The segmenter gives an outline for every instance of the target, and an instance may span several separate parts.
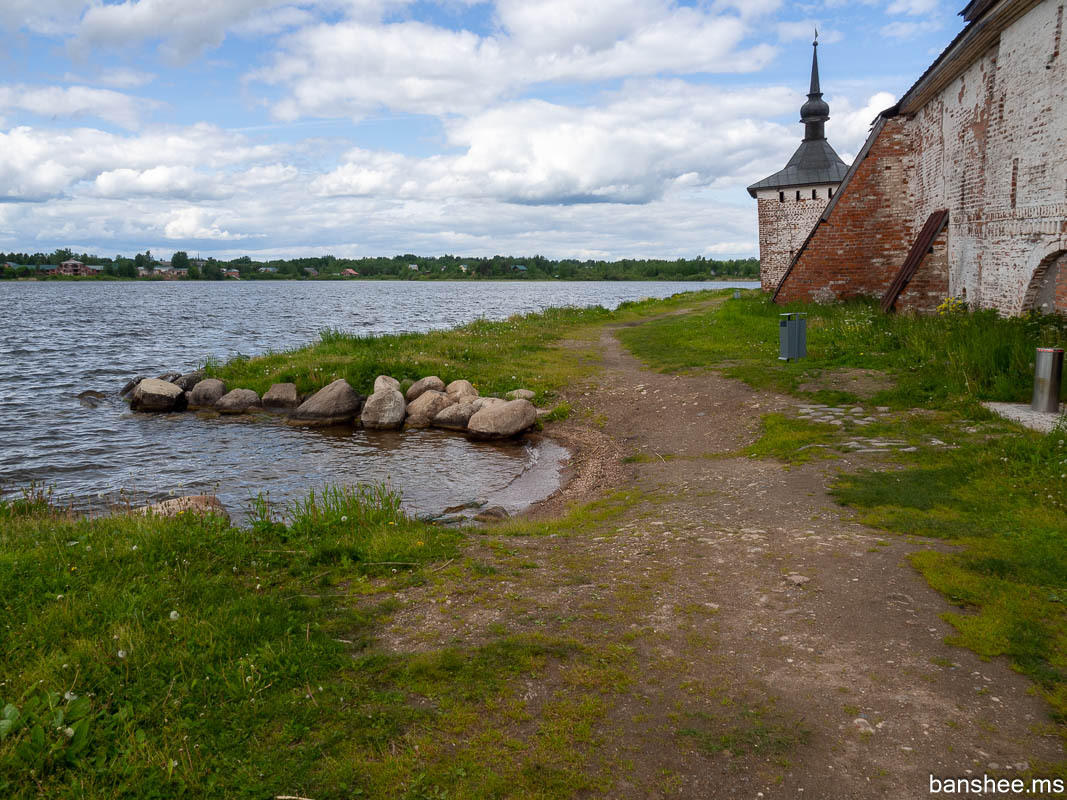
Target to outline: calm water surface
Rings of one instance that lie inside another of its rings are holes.
[[[384,480],[403,493],[406,508],[415,513],[439,513],[444,507],[471,499],[491,499],[515,510],[555,490],[556,463],[567,454],[550,443],[536,447],[526,443],[484,444],[439,431],[389,432],[302,430],[274,422],[199,418],[192,414],[148,415],[131,413],[116,393],[130,376],[194,370],[207,356],[222,359],[302,346],[327,327],[367,334],[419,331],[457,326],[482,316],[493,319],[563,305],[615,307],[623,301],[712,287],[756,286],[752,283],[358,282],[88,283],[0,282],[0,492],[8,494],[33,483],[54,488],[57,497],[82,509],[101,509],[125,495],[140,503],[178,494],[214,492],[238,517],[251,497],[268,490],[272,502],[283,504],[325,483],[346,485]],[[85,407],[75,396],[88,388],[109,395],[98,408]]]

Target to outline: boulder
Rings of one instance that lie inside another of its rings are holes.
[[[403,395],[398,389],[386,387],[370,396],[364,405],[361,416],[363,427],[369,429],[398,429],[403,425],[406,414],[406,406]]]
[[[475,411],[479,411],[484,408],[506,403],[507,401],[500,398],[492,397],[478,397],[471,401],[475,408]]]
[[[468,432],[482,438],[505,438],[517,435],[534,424],[536,420],[536,409],[528,400],[519,399],[483,407],[473,415],[468,422]]]
[[[192,513],[202,516],[210,514],[221,517],[229,521],[230,517],[228,512],[218,498],[212,495],[196,495],[179,497],[156,504],[137,509],[139,514],[169,517],[173,517],[183,513]]]
[[[472,402],[461,402],[445,407],[431,419],[431,426],[455,430],[466,430],[469,419],[476,412]]]
[[[410,427],[426,427],[438,413],[456,402],[444,392],[431,389],[423,392],[414,400],[407,404],[407,416],[406,424]]]
[[[485,522],[492,522],[503,521],[509,519],[510,515],[507,510],[500,506],[492,506],[482,510],[473,517],[474,521]]]
[[[293,383],[281,383],[279,384],[273,384],[262,397],[262,404],[265,408],[274,409],[290,409],[297,408],[300,404],[300,398]]]
[[[389,389],[400,390],[400,382],[391,376],[381,375],[375,379],[373,387],[373,393],[377,393],[385,389]]]
[[[195,385],[205,378],[204,370],[197,370],[182,375],[173,382],[177,385],[184,391],[189,391],[193,389]]]
[[[145,377],[143,376],[137,376],[126,383],[120,392],[120,397],[125,397],[130,394]]]
[[[138,411],[168,412],[185,410],[186,405],[183,391],[173,383],[150,378],[142,380],[134,390],[131,400],[131,410]]]
[[[182,373],[178,372],[167,372],[162,375],[158,376],[158,380],[169,382],[174,382],[182,376]]]
[[[351,423],[359,414],[362,401],[360,396],[348,383],[345,379],[341,378],[334,381],[314,394],[298,407],[288,419],[288,424],[318,427]]]
[[[408,388],[405,396],[408,403],[412,402],[425,392],[430,390],[444,393],[445,389],[445,385],[439,377],[435,376],[427,376],[417,381]]]
[[[261,406],[259,395],[254,390],[240,388],[232,390],[217,401],[214,408],[221,414],[236,414],[247,413],[253,410],[258,410]]]
[[[532,401],[535,395],[533,391],[525,389],[516,389],[505,394],[505,398],[508,400],[522,399]]]
[[[447,394],[458,399],[463,398],[474,398],[479,396],[478,390],[468,381],[463,379],[459,379],[448,384],[445,389]]]
[[[218,401],[226,394],[227,390],[225,383],[219,379],[207,378],[197,383],[191,391],[189,398],[189,408],[213,408]]]

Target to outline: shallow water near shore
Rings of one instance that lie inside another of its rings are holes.
[[[239,518],[249,499],[263,492],[279,507],[326,483],[386,482],[401,493],[409,513],[434,514],[458,503],[495,498],[512,512],[551,493],[558,485],[558,463],[567,453],[550,442],[475,443],[460,435],[431,430],[380,434],[350,429],[319,431],[290,428],[277,420],[205,419],[192,414],[148,415],[131,413],[116,394],[128,377],[194,369],[209,357],[222,359],[302,346],[327,327],[363,334],[421,331],[458,326],[482,316],[495,319],[561,305],[601,305],[612,308],[624,301],[708,288],[747,287],[753,283],[362,282],[0,283],[0,305],[4,310],[4,333],[0,345],[0,491],[6,496],[31,484],[54,489],[56,500],[85,511],[105,511],[115,501],[138,505],[176,495],[214,492]],[[76,396],[87,389],[108,395],[96,408],[82,404]]]

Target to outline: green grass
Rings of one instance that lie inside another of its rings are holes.
[[[272,353],[254,358],[237,358],[225,364],[207,363],[207,373],[225,381],[229,387],[250,388],[262,394],[274,383],[294,382],[299,392],[310,393],[339,378],[344,378],[358,391],[369,394],[375,378],[382,373],[404,381],[435,374],[447,383],[460,378],[470,380],[483,395],[499,395],[520,387],[535,390],[539,404],[557,390],[589,374],[596,366],[594,349],[577,347],[561,352],[557,345],[564,339],[580,339],[606,322],[636,320],[702,302],[723,294],[722,290],[679,294],[670,298],[625,302],[612,312],[601,307],[549,309],[500,321],[481,319],[456,329],[417,334],[362,336],[331,329],[321,331],[319,342],[291,351]]]
[[[950,408],[971,405],[977,400],[1016,401],[1029,400],[1035,347],[1067,345],[1067,320],[1052,316],[1000,318],[993,311],[921,317],[881,313],[873,303],[860,302],[832,305],[775,306],[765,294],[747,294],[707,313],[669,317],[621,331],[620,338],[633,353],[652,367],[666,371],[715,368],[759,388],[799,394],[799,387],[826,371],[861,368],[884,371],[892,378],[892,386],[871,397],[871,402],[898,407]],[[778,361],[778,315],[786,310],[807,312],[808,358],[794,362]],[[852,393],[830,389],[806,394],[822,403],[854,402]]]
[[[955,552],[922,551],[912,557],[913,563],[946,598],[968,611],[946,615],[957,631],[953,643],[969,647],[985,657],[1006,656],[1017,669],[1033,679],[1061,722],[1067,721],[1067,518],[1067,448],[1063,431],[1048,436],[1017,432],[989,439],[962,439],[958,449],[927,450],[902,456],[903,470],[870,470],[840,476],[833,492],[841,502],[859,509],[866,523],[898,533],[947,539],[963,548]]]

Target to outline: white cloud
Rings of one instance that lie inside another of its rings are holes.
[[[498,99],[537,84],[554,81],[584,82],[653,75],[752,71],[766,64],[776,51],[769,44],[742,49],[746,28],[735,15],[713,16],[693,8],[620,0],[604,6],[583,6],[548,0],[530,5],[504,0],[499,8],[501,34],[482,37],[468,31],[456,31],[411,21],[383,25],[351,20],[308,27],[285,37],[272,65],[251,74],[250,78],[282,86],[289,94],[274,107],[277,117],[288,121],[304,116],[335,117],[342,114],[358,118],[382,107],[404,112],[440,115],[477,113]]]
[[[181,196],[183,191],[195,196],[217,196],[224,191],[232,172],[241,175],[241,166],[275,162],[282,149],[274,146],[250,144],[244,137],[203,124],[177,130],[149,132],[141,135],[123,136],[88,128],[59,131],[19,127],[0,134],[0,194],[9,199],[38,201],[90,191],[77,186],[89,181],[92,195],[119,196],[123,193]],[[202,180],[192,178],[192,169],[208,173]]]
[[[789,140],[779,126],[760,122],[762,116],[785,111],[797,101],[794,93],[781,88],[726,92],[677,80],[631,83],[601,107],[576,108],[529,100],[506,104],[446,125],[449,144],[464,151],[459,155],[418,159],[357,149],[349,152],[343,165],[311,182],[312,192],[325,195],[455,198],[494,198],[514,203],[551,204],[582,202],[644,203],[662,196],[676,186],[699,186],[742,173],[759,153],[781,154],[781,142]]]
[[[156,104],[152,102],[110,90],[78,86],[65,87],[51,86],[20,86],[0,86],[0,111],[21,111],[49,117],[95,117],[130,128],[137,126],[143,110]]]
[[[943,26],[941,20],[906,21],[899,20],[883,26],[880,31],[882,35],[899,40],[907,40],[940,30]]]
[[[235,234],[221,228],[218,216],[204,208],[194,207],[189,207],[177,210],[171,213],[168,220],[163,227],[164,236],[169,239],[176,240],[204,240],[227,241],[249,238],[245,235]]]
[[[892,14],[925,15],[930,14],[938,10],[940,5],[940,0],[892,0],[887,7],[887,13]]]
[[[866,140],[871,127],[879,113],[894,105],[896,98],[888,92],[879,92],[870,96],[862,107],[855,108],[846,99],[830,98],[831,120],[827,125],[827,137],[845,160],[849,163]]]
[[[13,30],[22,30],[49,35],[63,35],[71,32],[76,26],[85,6],[84,0],[5,0],[0,5],[0,29]]]

